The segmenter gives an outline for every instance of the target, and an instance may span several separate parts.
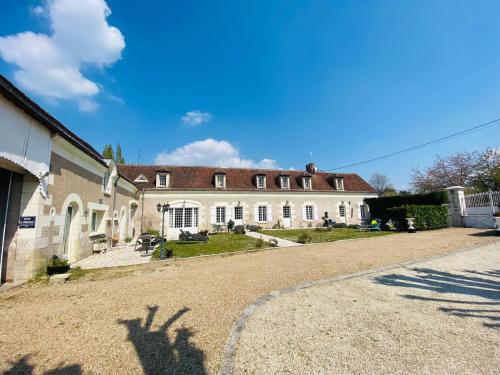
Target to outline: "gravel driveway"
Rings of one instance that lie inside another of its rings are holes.
[[[321,279],[355,272],[398,262],[441,254],[463,247],[499,241],[497,237],[484,235],[484,231],[469,229],[448,229],[414,234],[399,234],[376,238],[284,248],[232,255],[179,260],[98,271],[91,279],[70,282],[62,285],[21,287],[0,294],[0,372],[11,369],[16,373],[41,373],[58,369],[59,373],[125,374],[215,374],[219,368],[225,344],[234,322],[248,304],[265,293],[310,280]]]
[[[283,294],[259,307],[246,323],[237,348],[235,364],[237,374],[366,374],[500,374],[500,242],[492,245],[386,271],[332,282]]]

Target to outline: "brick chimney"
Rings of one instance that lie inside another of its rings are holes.
[[[317,170],[317,168],[314,163],[310,163],[306,165],[306,171],[311,174],[315,174]]]

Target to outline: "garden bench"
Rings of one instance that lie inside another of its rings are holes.
[[[381,220],[379,219],[370,219],[364,224],[360,225],[359,230],[360,231],[381,231]]]
[[[208,235],[199,234],[193,234],[188,231],[186,231],[180,230],[180,232],[179,239],[183,241],[190,242],[208,242]]]

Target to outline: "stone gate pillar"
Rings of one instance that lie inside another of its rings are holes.
[[[464,226],[465,206],[464,187],[460,186],[452,186],[447,188],[446,188],[448,195],[449,204],[448,205],[448,209],[449,225],[456,227],[460,227]]]

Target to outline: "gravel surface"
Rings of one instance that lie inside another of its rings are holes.
[[[485,231],[470,229],[446,229],[414,234],[398,234],[384,237],[284,248],[247,253],[180,260],[103,270],[92,280],[82,280],[54,286],[23,286],[0,294],[0,372],[13,368],[15,373],[40,373],[58,368],[62,371],[102,374],[137,373],[215,374],[219,368],[225,343],[234,322],[248,304],[265,293],[309,280],[321,279],[412,259],[417,259],[448,252],[463,247],[498,241],[498,237],[484,235]]]
[[[294,291],[271,300],[257,309],[247,322],[241,334],[235,358],[235,374],[360,374],[364,373],[377,374],[500,374],[500,242],[480,248],[417,264]]]

